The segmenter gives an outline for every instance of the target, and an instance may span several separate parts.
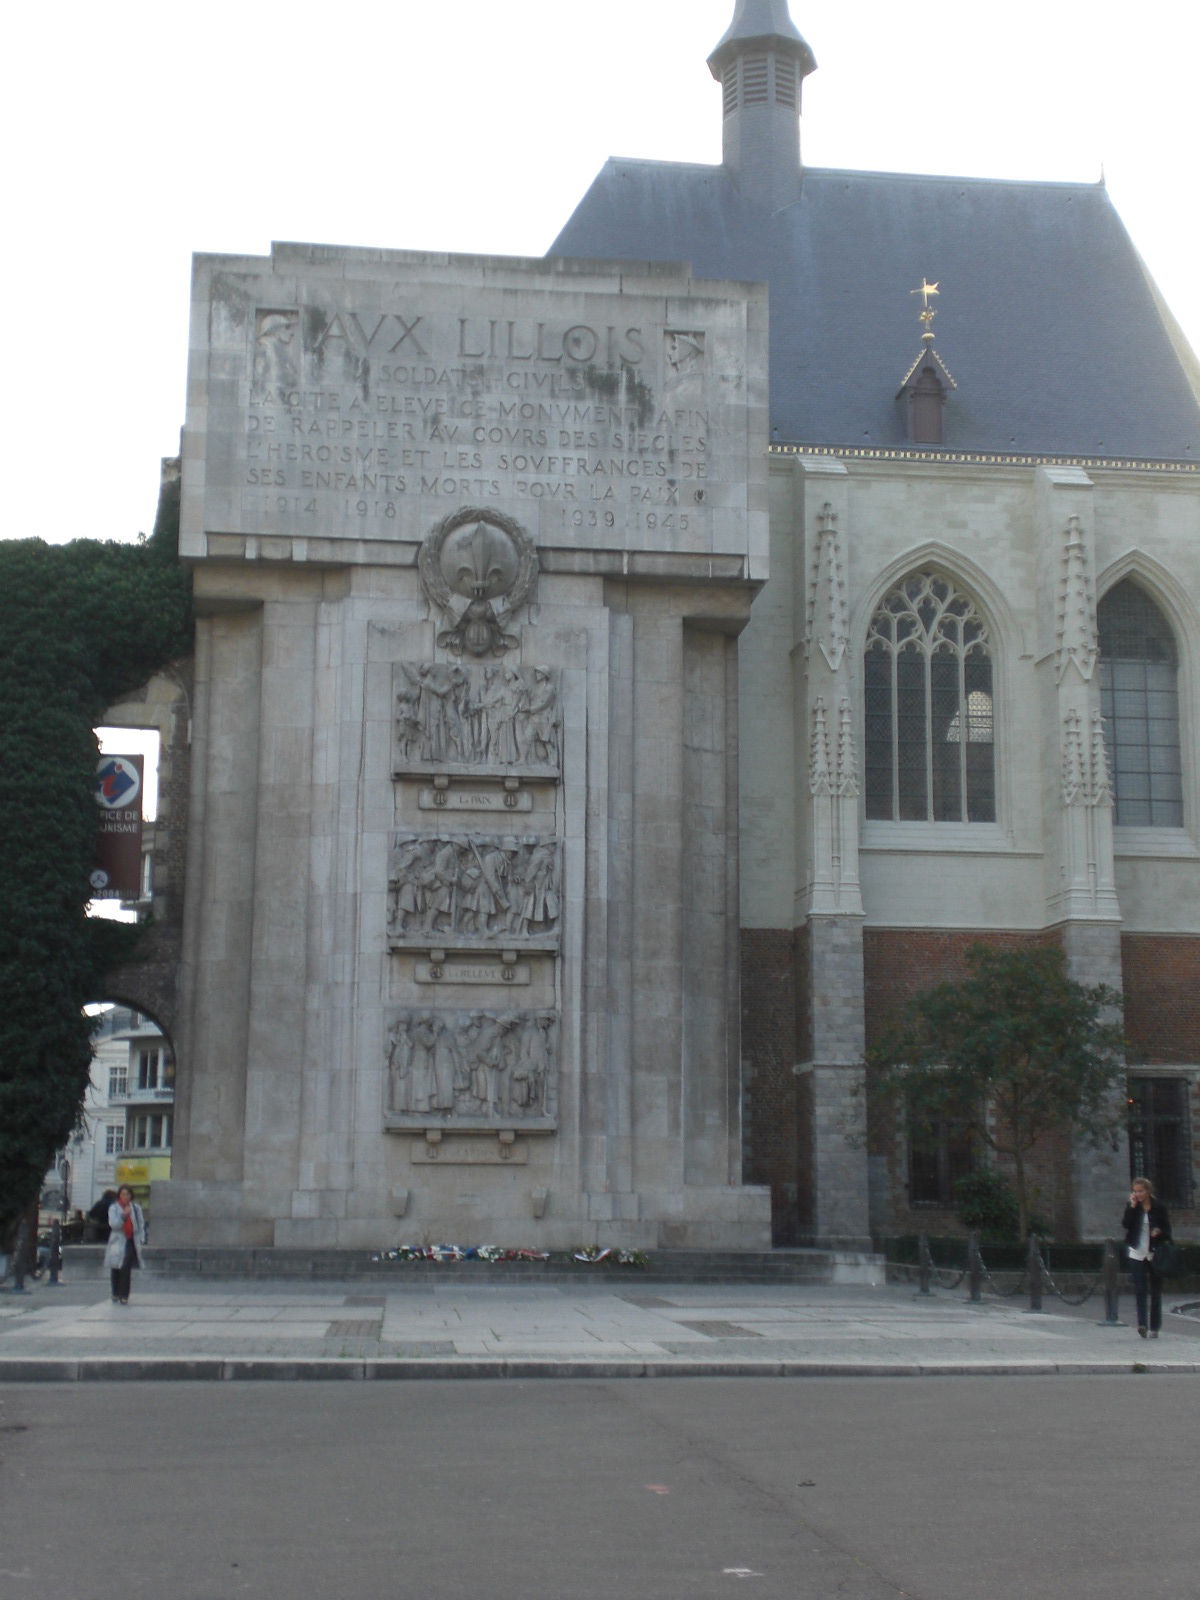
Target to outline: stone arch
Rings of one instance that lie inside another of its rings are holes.
[[[152,826],[150,849],[153,887],[152,914],[155,923],[180,923],[186,855],[191,743],[192,658],[186,658],[151,676],[144,684],[105,709],[98,725],[156,731],[160,738],[158,818]]]
[[[1096,581],[1097,602],[1119,583],[1131,578],[1142,587],[1163,613],[1171,627],[1179,651],[1181,672],[1190,675],[1200,654],[1200,612],[1184,586],[1167,567],[1143,551],[1133,546],[1098,573]]]
[[[153,924],[144,930],[134,961],[105,973],[96,999],[119,1004],[153,1017],[174,1045],[179,1015],[178,980],[181,951],[181,936],[179,928]]]
[[[999,647],[1006,659],[1014,659],[1028,652],[1025,632],[1000,588],[982,567],[953,547],[941,541],[931,540],[910,548],[876,573],[871,584],[854,608],[851,623],[851,636],[859,656],[864,647],[870,622],[883,598],[907,574],[925,567],[937,567],[952,581],[969,590],[983,608]]]

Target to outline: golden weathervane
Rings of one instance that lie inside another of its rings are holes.
[[[937,313],[930,305],[930,299],[940,294],[938,283],[929,283],[923,274],[922,284],[909,293],[921,295],[923,300],[923,309],[918,318],[926,329],[922,337],[930,342],[933,338],[932,325]]]

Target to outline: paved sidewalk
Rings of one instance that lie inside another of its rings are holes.
[[[1132,1326],[1104,1327],[1100,1298],[1072,1311],[1047,1299],[1045,1313],[1031,1315],[1012,1300],[969,1306],[960,1290],[922,1299],[911,1287],[639,1284],[636,1269],[616,1280],[545,1285],[457,1284],[453,1265],[399,1264],[394,1282],[361,1285],[247,1281],[194,1282],[139,1273],[129,1306],[112,1305],[103,1282],[34,1285],[26,1296],[0,1290],[0,1381],[113,1378],[356,1378],[731,1375],[882,1375],[1200,1372],[1200,1304],[1179,1295],[1165,1305],[1189,1304],[1189,1316],[1168,1312],[1161,1339],[1141,1341]]]

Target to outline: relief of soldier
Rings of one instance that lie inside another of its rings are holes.
[[[561,733],[558,686],[552,669],[544,667],[426,663],[401,663],[396,675],[395,710],[398,763],[426,767],[462,766],[503,770],[516,768],[557,769],[560,761]]]
[[[511,1123],[555,1114],[557,1019],[553,1012],[493,1012],[474,1010],[453,1012],[410,1011],[394,1018],[388,1033],[389,1111],[396,1115],[480,1118]]]
[[[389,878],[389,931],[394,938],[448,939],[453,938],[526,940],[557,934],[561,912],[561,855],[556,841],[540,836],[398,835],[394,843]]]

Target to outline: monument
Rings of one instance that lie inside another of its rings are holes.
[[[369,1248],[405,1239],[569,1245],[764,1247],[770,1243],[769,1192],[741,1183],[737,918],[737,638],[766,574],[766,307],[761,287],[693,280],[680,266],[510,260],[281,245],[268,258],[200,256],[195,273],[180,553],[193,567],[199,621],[174,1177],[155,1191],[156,1240],[170,1243]]]

